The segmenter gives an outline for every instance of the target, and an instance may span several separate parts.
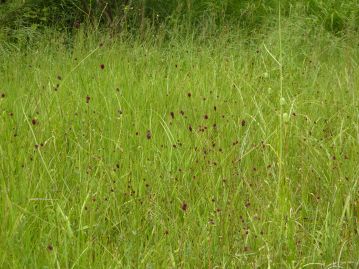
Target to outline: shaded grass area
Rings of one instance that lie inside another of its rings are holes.
[[[284,22],[282,31],[283,79],[283,97],[279,93],[280,81],[278,32],[274,30],[248,39],[236,31],[223,31],[215,37],[205,39],[198,36],[177,37],[161,42],[161,38],[133,39],[125,37],[111,38],[104,35],[78,33],[71,48],[58,36],[26,50],[2,50],[0,114],[0,181],[1,185],[0,207],[0,263],[2,268],[90,268],[161,268],[165,267],[198,268],[227,267],[247,268],[251,267],[298,268],[311,265],[323,268],[332,265],[354,268],[358,266],[358,106],[358,44],[355,36],[336,37],[324,31],[309,31],[305,24]],[[279,179],[280,118],[283,118],[283,176]]]

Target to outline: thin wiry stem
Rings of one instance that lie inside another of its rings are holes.
[[[279,102],[280,112],[280,132],[279,151],[279,181],[282,182],[283,176],[283,141],[284,137],[283,118],[283,106],[281,103],[281,101],[283,97],[283,66],[282,43],[281,22],[281,5],[279,1],[279,6],[278,17],[279,21],[278,25],[279,35],[279,51],[280,49],[279,56],[279,62],[280,82],[280,97],[278,101]]]

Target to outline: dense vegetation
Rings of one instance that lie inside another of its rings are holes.
[[[0,190],[0,268],[359,268],[359,150],[359,70],[358,1],[240,1],[190,1],[126,1],[42,0],[8,1],[0,4]]]
[[[1,14],[1,23],[9,28],[18,28],[29,27],[36,28],[40,26],[51,26],[71,28],[81,23],[103,24],[117,31],[132,27],[157,26],[164,23],[174,24],[186,22],[191,25],[200,23],[204,20],[213,22],[217,25],[236,22],[247,30],[252,30],[264,23],[277,18],[279,6],[283,16],[289,16],[295,13],[300,14],[308,19],[314,20],[318,25],[322,25],[326,30],[338,33],[347,30],[357,30],[359,21],[359,2],[355,0],[351,1],[329,0],[324,1],[314,0],[295,1],[291,0],[188,0],[70,0],[34,0],[18,1],[14,0],[0,4]]]

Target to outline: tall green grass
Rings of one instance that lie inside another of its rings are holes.
[[[205,26],[186,35],[182,32],[147,31],[141,37],[124,34],[114,37],[81,29],[70,40],[67,35],[51,34],[43,36],[43,41],[24,48],[8,43],[1,45],[0,88],[0,268],[215,268],[330,268],[334,267],[355,268],[359,266],[358,209],[358,69],[358,41],[355,35],[336,36],[317,26],[313,21],[294,16],[289,20],[282,17],[280,26],[259,31],[249,38],[239,30],[224,28],[211,36]]]

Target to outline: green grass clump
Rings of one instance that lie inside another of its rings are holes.
[[[130,38],[124,35],[115,38],[95,33],[86,35],[79,32],[69,44],[67,39],[60,36],[46,36],[47,40],[26,49],[17,48],[8,44],[1,47],[0,86],[0,268],[7,268],[248,268],[323,268],[330,267],[355,268],[359,266],[358,205],[358,118],[359,55],[356,36],[339,37],[310,26],[308,21],[291,20],[282,22],[280,41],[277,29],[246,38],[238,31],[225,29],[212,38],[204,38],[200,31],[193,35],[164,38],[168,33],[157,32],[156,37]]]

